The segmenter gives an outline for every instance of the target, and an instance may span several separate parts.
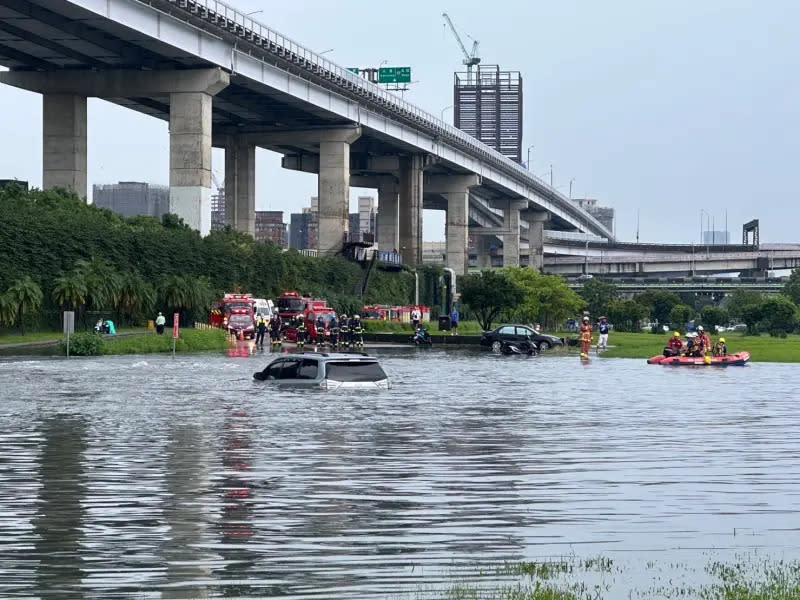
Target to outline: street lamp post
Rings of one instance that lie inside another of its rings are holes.
[[[318,53],[319,55],[323,55],[330,52],[334,51],[334,48],[330,48],[330,49],[325,50]]]
[[[531,160],[530,156],[531,154],[531,150],[536,146],[534,145],[530,145],[527,149],[527,168],[530,172],[531,170]]]
[[[440,118],[443,122],[444,120],[444,113],[448,110],[455,107],[451,104],[443,108],[440,112]]]
[[[550,178],[550,187],[553,188],[553,166],[554,165],[550,164],[550,172],[549,170]]]
[[[572,191],[573,183],[575,180],[575,178],[572,178],[569,183],[569,198],[572,199]]]
[[[246,14],[245,16],[250,16],[256,14],[265,12],[263,10],[262,8],[262,10],[258,10],[247,13]]]

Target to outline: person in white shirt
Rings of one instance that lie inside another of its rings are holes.
[[[165,318],[161,312],[159,312],[157,317],[155,321],[157,333],[158,334],[163,336],[165,323],[166,322]]]
[[[419,310],[416,307],[411,310],[410,316],[414,330],[418,329],[420,323],[420,319],[421,319]]]

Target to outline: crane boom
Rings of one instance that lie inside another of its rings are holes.
[[[442,15],[454,36],[464,55],[463,64],[469,68],[480,63],[480,59],[477,55],[478,46],[478,42],[474,41],[472,49],[472,55],[468,52],[451,19],[445,11]]]

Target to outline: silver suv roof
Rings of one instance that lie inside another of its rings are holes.
[[[321,361],[343,360],[356,361],[378,361],[375,357],[362,353],[333,352],[329,353],[321,352],[305,352],[301,354],[298,353],[286,355],[283,357],[300,356],[307,358],[317,358]]]

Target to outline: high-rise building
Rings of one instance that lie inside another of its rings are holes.
[[[226,207],[225,190],[221,187],[217,187],[217,194],[212,194],[211,199],[211,230],[219,230],[224,229],[226,222]]]
[[[360,222],[360,217],[359,213],[349,213],[348,225],[349,233],[355,235],[361,233]]]
[[[255,216],[255,239],[260,241],[269,240],[282,247],[287,247],[287,230],[286,225],[283,221],[283,211],[256,211]]]
[[[728,231],[716,230],[710,231],[703,231],[703,244],[711,245],[718,244],[730,244],[730,234]]]
[[[93,204],[98,207],[109,209],[123,216],[129,217],[134,216],[152,216],[160,219],[163,215],[169,212],[169,187],[164,185],[157,185],[140,182],[120,182],[116,184],[94,184],[93,189]]]
[[[476,70],[454,74],[454,125],[460,129],[518,163],[521,163],[523,119],[523,90],[521,74],[517,71],[501,71],[498,65],[478,65]]]
[[[613,208],[609,207],[605,207],[598,205],[596,199],[591,199],[585,198],[583,199],[572,199],[573,202],[593,216],[607,229],[613,233],[614,231],[614,221],[615,213]]]
[[[292,213],[290,217],[289,234],[289,247],[298,250],[318,248],[318,208],[319,206],[318,197],[315,196],[311,198],[311,206],[302,209],[302,213]]]
[[[0,179],[0,189],[16,185],[26,191],[29,189],[29,185],[27,181],[14,179]]]
[[[358,205],[359,225],[357,231],[360,233],[370,233],[374,234],[376,230],[375,224],[377,212],[376,199],[371,196],[360,196],[358,199]],[[354,231],[351,224],[350,232]]]

